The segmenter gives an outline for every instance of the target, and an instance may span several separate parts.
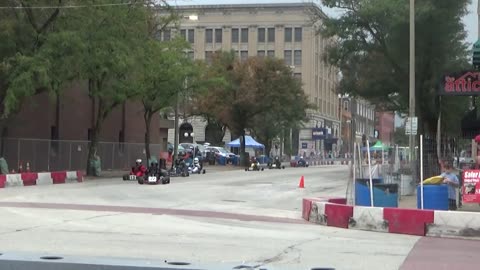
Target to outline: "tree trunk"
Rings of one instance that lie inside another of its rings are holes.
[[[246,156],[245,149],[245,131],[243,130],[241,131],[240,140],[240,166],[248,166],[248,160]]]
[[[145,135],[145,143],[146,161],[148,166],[149,162],[149,161],[151,157],[150,148],[149,149],[150,143],[150,130],[152,117],[152,113],[150,112],[145,112],[144,115],[144,119],[146,128]]]
[[[106,108],[103,108],[104,104],[102,99],[99,99],[99,101],[96,120],[94,125],[92,128],[91,138],[89,148],[88,156],[87,161],[87,165],[86,174],[89,176],[95,176],[95,169],[93,165],[92,167],[92,161],[96,160],[97,153],[98,147],[99,136],[103,122]]]
[[[267,140],[265,143],[265,155],[269,157],[270,157],[270,155],[272,147],[272,140]]]

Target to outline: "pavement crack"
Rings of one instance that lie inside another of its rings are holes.
[[[287,255],[294,252],[297,252],[297,256],[291,261],[300,261],[301,255],[301,253],[298,247],[302,246],[302,245],[322,239],[322,237],[311,239],[310,239],[298,242],[287,247],[280,252],[274,256],[260,261],[257,261],[259,264],[254,265],[253,268],[258,268],[274,262],[278,262],[280,261]]]

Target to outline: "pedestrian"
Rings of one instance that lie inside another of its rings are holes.
[[[449,206],[449,210],[457,210],[457,198],[456,189],[459,185],[459,180],[456,174],[453,173],[453,169],[451,164],[450,163],[446,163],[445,165],[444,163],[444,172],[440,176],[444,178],[443,183],[448,185],[448,194]]]

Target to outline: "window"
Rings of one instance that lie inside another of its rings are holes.
[[[285,28],[284,30],[285,38],[285,42],[292,42],[292,28]]]
[[[223,30],[221,29],[215,29],[215,43],[221,44],[222,42],[222,38]]]
[[[248,51],[241,51],[240,54],[240,60],[242,61],[246,61],[248,58]]]
[[[206,43],[212,43],[213,41],[213,29],[206,29],[205,34],[205,39]]]
[[[265,28],[258,28],[257,30],[258,38],[258,42],[260,43],[264,43],[265,41]]]
[[[265,56],[265,51],[264,50],[261,50],[257,51],[257,56],[261,58],[264,58]]]
[[[186,30],[185,29],[181,29],[180,32],[180,36],[186,40]]]
[[[194,60],[194,51],[189,51],[187,54],[189,59]]]
[[[205,51],[205,61],[209,64],[211,64],[212,63],[213,53],[212,51]]]
[[[284,53],[284,61],[285,65],[290,66],[292,65],[292,51],[290,50],[285,50]]]
[[[248,28],[242,28],[241,31],[241,43],[248,43]]]
[[[267,41],[270,42],[275,42],[275,28],[268,28],[268,30],[267,35],[268,33]]]
[[[194,29],[189,29],[188,32],[188,42],[193,43],[194,43]]]
[[[238,43],[239,41],[239,29],[237,28],[233,28],[231,34],[232,32],[231,42],[234,43]]]
[[[344,110],[347,111],[348,111],[348,101],[344,101]]]
[[[294,38],[295,42],[301,42],[302,40],[302,28],[295,28]]]
[[[302,51],[300,50],[295,50],[294,53],[294,65],[297,66],[301,66],[302,64]]]
[[[169,41],[171,38],[171,30],[165,30],[163,33],[163,41]]]
[[[276,57],[275,56],[275,51],[273,50],[268,50],[267,53],[267,57],[272,58]]]

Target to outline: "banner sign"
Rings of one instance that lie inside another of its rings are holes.
[[[464,203],[480,203],[480,170],[465,170],[463,173],[463,184],[461,188],[462,190],[462,198]]]
[[[480,95],[480,72],[476,71],[465,71],[463,72],[445,75],[440,83],[438,94],[440,95],[463,96],[467,96]]]
[[[327,130],[324,128],[312,128],[312,140],[321,140],[325,139],[327,134]]]

